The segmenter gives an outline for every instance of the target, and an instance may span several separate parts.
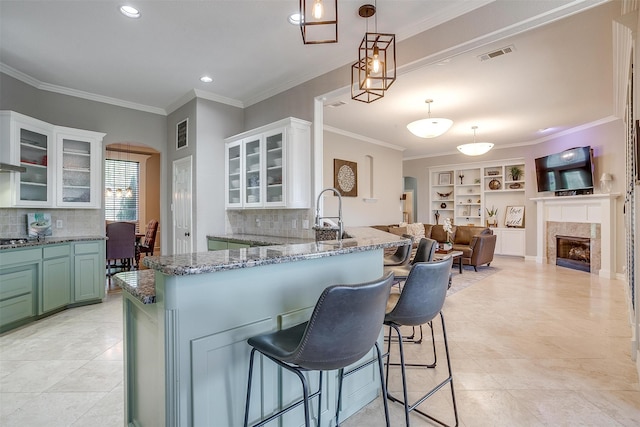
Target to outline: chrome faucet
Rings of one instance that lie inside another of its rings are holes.
[[[334,188],[326,188],[321,191],[318,196],[316,204],[316,209],[315,226],[320,229],[322,226],[321,220],[325,218],[338,218],[338,223],[339,231],[338,240],[342,240],[343,235],[343,231],[342,210],[342,200],[340,192]],[[332,217],[320,216],[320,202],[322,194],[327,191],[333,191],[338,197],[339,201],[338,216],[336,217]]]

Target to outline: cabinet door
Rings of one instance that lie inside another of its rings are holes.
[[[242,207],[243,192],[242,191],[244,185],[243,181],[242,162],[242,141],[238,141],[227,144],[225,154],[226,159],[225,164],[226,169],[225,176],[225,189],[226,187],[225,201],[226,207]]]
[[[71,279],[70,256],[65,257],[43,260],[43,272],[42,287],[40,291],[40,304],[39,315],[55,309],[68,305],[71,300],[70,290],[71,288]]]
[[[523,229],[503,229],[501,235],[501,254],[506,255],[521,256],[525,256],[525,234]]]
[[[85,131],[65,129],[56,131],[57,161],[57,188],[56,205],[61,207],[84,208],[99,208],[101,204],[99,185],[103,170],[101,158],[102,154],[101,143],[103,135]]]
[[[263,183],[263,152],[262,135],[248,138],[243,140],[244,152],[244,194],[243,207],[261,207],[263,204],[263,193],[261,184]]]
[[[38,264],[34,263],[17,267],[9,268],[0,268],[0,333],[8,329],[6,326],[18,321],[28,319],[35,315],[34,295],[38,281]]]
[[[283,166],[286,162],[285,155],[285,129],[279,129],[265,135],[265,168],[264,175],[266,180],[265,185],[265,205],[276,207],[285,206],[287,201],[285,200],[286,194],[284,190],[286,183],[285,170]]]
[[[98,254],[85,254],[83,255],[76,255],[74,261],[74,301],[78,302],[95,299],[101,299],[104,295],[105,279],[105,275],[99,273],[105,271],[105,259],[101,258]]]

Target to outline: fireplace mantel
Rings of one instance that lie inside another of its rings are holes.
[[[616,260],[616,247],[615,243],[616,229],[616,199],[621,196],[618,192],[605,194],[578,195],[574,196],[542,197],[529,199],[537,203],[537,228],[536,251],[536,262],[541,263],[546,263],[546,231],[548,221],[565,222],[600,224],[601,234],[601,268],[598,275],[608,278],[615,278]]]

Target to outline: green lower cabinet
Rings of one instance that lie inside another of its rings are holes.
[[[40,306],[37,314],[43,314],[48,312],[68,305],[71,301],[71,269],[70,248],[69,244],[55,246],[48,246],[43,248],[43,261],[42,263],[43,273],[40,291]]]
[[[39,281],[39,273],[41,254],[41,249],[31,249],[16,251],[0,251],[0,333],[30,321],[36,314],[36,293]]]
[[[209,239],[208,242],[208,250],[211,251],[220,250],[224,250],[228,249],[228,242],[224,241]]]
[[[74,303],[105,298],[105,265],[104,242],[100,241],[101,242],[77,243],[74,246],[75,259],[74,257]]]
[[[250,244],[233,242],[221,240],[208,239],[208,251],[223,250],[232,249],[249,248]]]

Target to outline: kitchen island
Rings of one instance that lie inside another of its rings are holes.
[[[148,257],[142,262],[152,270],[117,274],[115,282],[124,288],[125,422],[131,426],[241,426],[243,418],[250,347],[245,343],[249,337],[295,325],[308,319],[317,299],[326,286],[339,283],[357,283],[378,279],[383,273],[383,249],[404,244],[409,240],[366,227],[348,229],[351,238],[344,240],[255,247],[171,256]],[[249,420],[255,420],[299,397],[301,392],[300,382],[271,363],[259,364],[255,374],[253,393],[261,396],[252,406]],[[345,382],[341,405],[342,419],[353,414],[379,395],[376,366],[372,365],[352,376]],[[331,372],[324,384],[322,426],[328,426],[336,407],[337,373]],[[283,426],[302,425],[302,407],[283,416]],[[312,387],[316,384],[317,375],[310,375]],[[316,416],[317,406],[313,405],[312,416]]]

